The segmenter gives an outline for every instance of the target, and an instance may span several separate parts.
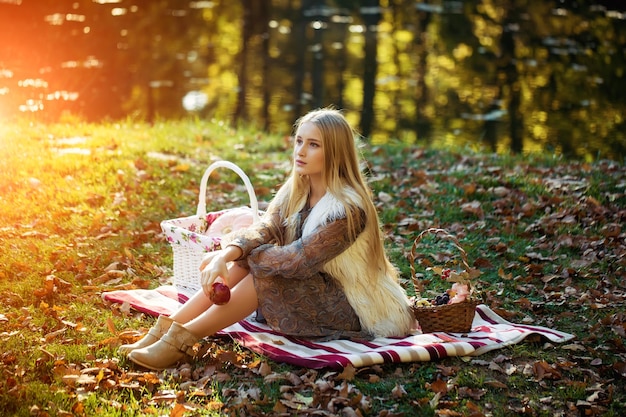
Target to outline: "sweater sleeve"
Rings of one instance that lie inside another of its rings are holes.
[[[261,221],[248,227],[245,229],[234,232],[225,239],[229,241],[227,246],[235,246],[240,248],[242,252],[241,257],[235,261],[245,260],[249,255],[251,251],[260,246],[265,244],[276,243],[276,238],[284,233],[284,227],[278,211],[270,213],[266,213]]]
[[[256,279],[280,276],[286,279],[304,279],[320,272],[326,263],[346,250],[355,241],[350,236],[347,219],[344,217],[317,228],[311,235],[300,238],[289,244],[282,246],[264,244],[250,251],[248,258],[248,263],[252,273]],[[364,212],[358,210],[359,216],[357,216],[356,231],[357,236],[362,232],[365,226]]]

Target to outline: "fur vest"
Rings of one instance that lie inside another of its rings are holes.
[[[371,276],[367,266],[371,261],[367,255],[367,248],[380,242],[374,242],[375,237],[366,230],[359,234],[354,243],[345,251],[324,265],[323,271],[329,274],[341,283],[348,301],[358,316],[363,329],[377,337],[403,336],[409,333],[413,326],[415,320],[405,291],[397,281],[397,275],[391,264],[387,263],[387,268],[381,270],[377,276]],[[345,217],[345,207],[332,194],[326,193],[324,197],[314,206],[303,227],[303,237],[312,234],[316,228],[339,218]],[[352,203],[356,206],[360,206],[358,195],[352,191]]]

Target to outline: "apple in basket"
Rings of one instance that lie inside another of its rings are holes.
[[[223,305],[227,303],[230,299],[231,295],[229,287],[225,283],[217,281],[212,284],[210,292],[209,297],[212,302],[217,305]]]

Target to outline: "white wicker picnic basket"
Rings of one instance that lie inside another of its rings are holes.
[[[258,202],[250,180],[240,167],[230,161],[217,161],[209,166],[204,173],[200,185],[199,200],[196,215],[192,216],[161,221],[161,227],[173,251],[173,284],[179,293],[189,298],[201,288],[200,281],[201,274],[199,268],[204,254],[211,251],[220,249],[221,239],[224,234],[247,226],[259,220]],[[250,207],[244,206],[206,213],[206,192],[208,179],[213,171],[218,168],[227,168],[235,172],[243,181],[250,199]],[[224,221],[228,217],[237,220],[232,222]],[[218,223],[222,223],[217,229]]]

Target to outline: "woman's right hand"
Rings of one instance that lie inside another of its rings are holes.
[[[221,277],[227,285],[228,273],[227,262],[225,259],[223,251],[220,250],[207,253],[203,258],[200,266],[201,274],[200,282],[203,291],[206,296],[209,296],[211,287],[218,277]]]
[[[211,287],[218,277],[221,277],[225,284],[228,285],[229,272],[228,263],[237,259],[241,256],[241,249],[235,246],[228,246],[222,250],[209,252],[205,254],[200,265],[201,275],[200,281],[203,291],[206,296],[209,296]]]

